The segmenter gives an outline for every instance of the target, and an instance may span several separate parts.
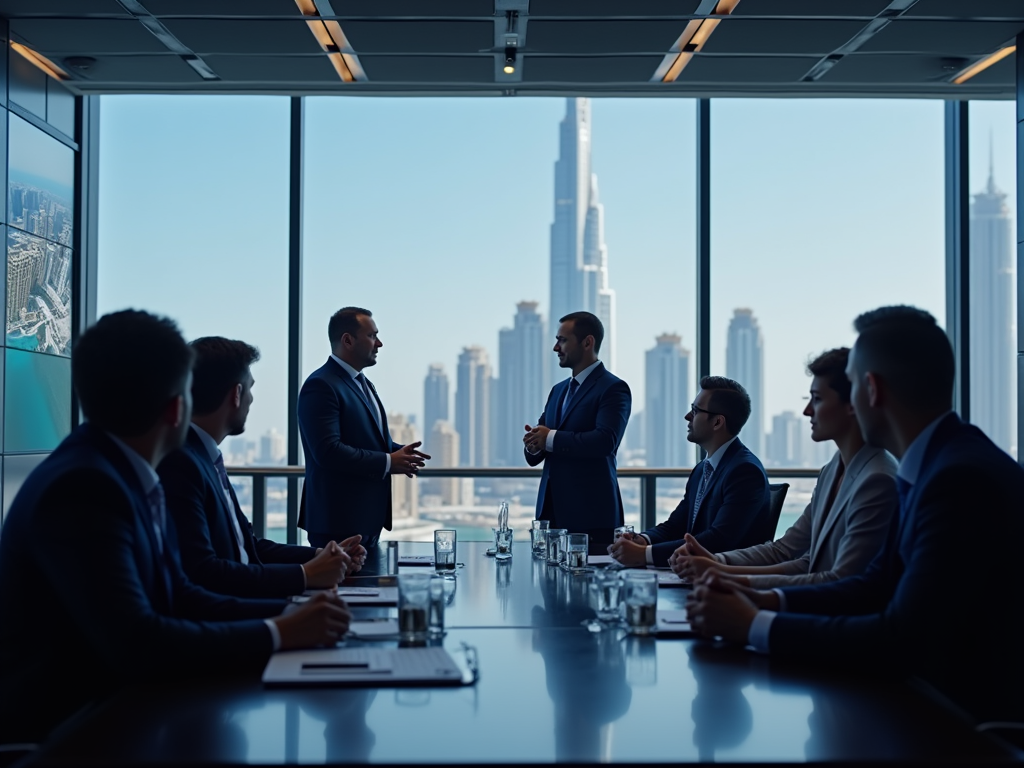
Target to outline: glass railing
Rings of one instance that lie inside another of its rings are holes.
[[[438,481],[455,480],[461,484],[454,492],[462,498],[453,502],[449,489],[409,486],[405,493],[404,506],[393,513],[394,525],[392,531],[384,531],[382,538],[410,541],[429,541],[435,528],[455,527],[463,540],[487,540],[500,500],[510,499],[510,527],[527,528],[534,515],[536,491],[543,470],[535,468],[503,468],[433,468],[421,470],[417,479],[407,482],[437,485]],[[304,473],[303,466],[246,466],[227,468],[242,507],[251,520],[255,535],[284,542],[305,543],[304,532],[296,528],[294,516],[298,506],[297,498],[289,505],[289,493],[298,493]],[[626,522],[642,530],[666,519],[682,498],[690,468],[657,468],[625,467],[618,470]],[[793,523],[809,502],[820,468],[767,468],[771,483],[789,483],[789,487],[777,530],[780,535]],[[415,495],[416,503],[409,503],[410,495]]]

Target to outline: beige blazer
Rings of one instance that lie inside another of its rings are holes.
[[[846,471],[831,509],[826,512],[825,506],[840,469],[841,459],[838,451],[820,473],[811,500],[798,520],[780,539],[744,549],[717,554],[715,558],[730,565],[753,566],[785,564],[785,574],[749,576],[752,587],[763,588],[828,582],[863,572],[869,562],[882,547],[892,514],[899,508],[896,481],[897,461],[883,449],[865,446],[855,455]]]

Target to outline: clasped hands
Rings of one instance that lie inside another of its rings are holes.
[[[526,433],[523,438],[523,442],[526,450],[535,455],[540,453],[546,450],[546,443],[548,434],[551,430],[547,426],[539,425],[533,428],[528,424],[524,426]]]
[[[423,444],[420,440],[404,446],[390,454],[391,459],[390,474],[403,474],[409,477],[415,476],[420,468],[424,467],[425,461],[430,460],[431,456],[416,450]]]
[[[365,562],[366,550],[360,545],[361,535],[356,535],[339,542],[330,541],[326,547],[317,549],[314,557],[302,565],[306,578],[307,588],[330,588],[343,581],[346,575],[358,572]]]
[[[694,587],[687,597],[686,607],[689,621],[695,631],[708,638],[720,637],[731,642],[746,645],[749,641],[750,628],[759,610],[779,610],[779,597],[773,590],[755,590],[738,582],[736,578],[710,568],[695,580]]]

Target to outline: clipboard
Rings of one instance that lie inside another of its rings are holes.
[[[477,678],[474,650],[471,664],[469,647],[465,647],[467,664],[461,667],[443,647],[390,648],[370,647],[340,647],[335,648],[278,652],[272,655],[263,672],[262,681],[268,687],[308,687],[315,686],[350,687],[460,686],[474,683]]]

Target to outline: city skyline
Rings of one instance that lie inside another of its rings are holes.
[[[744,443],[757,457],[763,457],[765,450],[764,405],[764,338],[758,321],[751,308],[736,308],[729,325],[726,350],[725,376],[741,384],[749,394],[751,409],[749,419],[738,434]]]

